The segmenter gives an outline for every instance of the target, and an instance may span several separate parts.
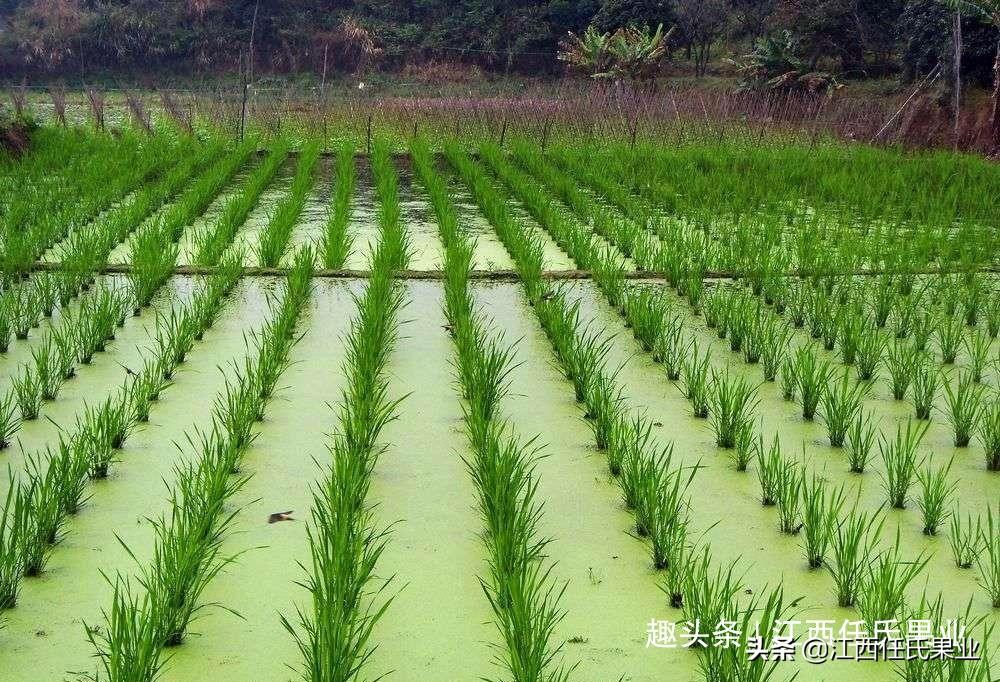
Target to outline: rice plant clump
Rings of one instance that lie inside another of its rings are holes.
[[[713,373],[710,416],[712,428],[715,433],[717,446],[729,449],[736,447],[737,436],[744,424],[749,420],[759,403],[756,388],[752,386],[741,377],[735,378],[727,374]]]
[[[909,496],[909,492],[915,477],[918,464],[917,449],[927,432],[928,424],[918,423],[908,420],[905,429],[900,425],[893,440],[880,436],[879,447],[886,470],[882,475],[883,486],[890,506],[897,509],[905,509]]]
[[[871,386],[865,383],[851,381],[849,373],[845,370],[840,381],[828,385],[822,395],[820,412],[825,422],[831,447],[843,447],[849,429],[861,412],[863,401],[868,394]]]
[[[950,381],[944,382],[946,401],[946,415],[954,431],[954,442],[956,447],[967,447],[977,428],[984,411],[983,394],[984,388],[976,383],[972,374],[964,372],[959,375],[954,389]]]

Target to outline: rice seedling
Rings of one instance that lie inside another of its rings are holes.
[[[885,358],[885,365],[890,377],[890,385],[893,398],[898,401],[903,400],[913,380],[915,370],[921,359],[920,352],[911,345],[898,342],[890,345]]]
[[[37,326],[41,314],[39,302],[34,289],[30,287],[21,287],[10,291],[9,319],[11,320],[15,338],[19,340],[27,340],[31,329]]]
[[[918,351],[922,353],[926,352],[928,346],[935,329],[937,321],[933,311],[925,310],[917,313],[912,324],[911,333],[913,347]]]
[[[689,346],[684,343],[683,326],[680,315],[674,315],[666,318],[664,322],[665,327],[661,334],[657,335],[653,350],[654,360],[663,364],[669,381],[677,382],[681,377]]]
[[[29,524],[29,509],[27,489],[20,483],[16,482],[14,477],[10,475],[6,495],[0,508],[0,611],[16,607],[20,592],[21,579],[23,572],[21,546],[23,535]]]
[[[967,569],[972,568],[979,553],[982,534],[982,525],[981,518],[977,515],[974,520],[972,514],[967,514],[964,521],[957,507],[950,515],[949,534],[949,541],[955,566],[961,569]]]
[[[873,422],[871,413],[860,411],[855,417],[847,433],[847,451],[850,473],[863,474],[870,460],[879,430]]]
[[[774,382],[786,359],[789,345],[792,335],[791,329],[783,322],[772,320],[762,326],[762,336],[760,340],[760,361],[765,381]]]
[[[109,624],[107,628],[85,625],[86,636],[96,652],[99,668],[105,679],[138,682],[142,680],[151,681],[159,678],[167,661],[162,655],[162,645],[158,628],[160,621],[158,606],[148,591],[144,590],[141,596],[135,593],[131,584],[126,578],[117,575],[114,580],[106,578],[113,587],[112,606],[110,611],[102,610],[104,621]]]
[[[839,519],[830,537],[830,559],[824,563],[834,580],[838,606],[852,608],[858,601],[860,592],[867,573],[870,558],[877,546],[885,521],[885,517],[860,511],[855,504],[847,517]]]
[[[870,385],[865,383],[852,383],[849,372],[845,369],[839,382],[828,384],[826,389],[822,394],[820,412],[826,426],[831,447],[843,447],[848,431],[861,412],[863,402],[870,390]]]
[[[766,506],[773,506],[777,504],[781,489],[783,473],[785,468],[785,461],[782,455],[779,437],[776,433],[770,446],[765,452],[763,435],[759,436],[755,447],[757,466],[757,474],[761,492],[761,505]]]
[[[355,150],[353,142],[345,142],[338,148],[336,166],[336,184],[333,203],[320,250],[325,267],[334,269],[343,267],[351,250],[353,239],[348,230],[352,209],[352,201],[356,179]]]
[[[709,415],[709,407],[711,398],[708,380],[708,375],[710,360],[710,352],[707,348],[704,356],[699,355],[697,343],[693,343],[690,355],[683,363],[682,378],[682,392],[692,405],[693,415],[697,418],[706,419]]]
[[[280,201],[274,210],[256,246],[256,254],[261,265],[267,267],[277,267],[287,248],[293,230],[315,181],[320,151],[318,142],[307,142],[300,152],[297,169],[289,194]]]
[[[24,577],[36,577],[44,571],[51,548],[59,539],[59,533],[64,523],[65,517],[63,512],[58,468],[46,466],[46,462],[37,456],[30,456],[27,463],[27,470],[28,481],[25,485],[26,506],[25,513],[26,522],[19,537],[20,563]]]
[[[776,486],[775,497],[779,520],[779,527],[781,532],[791,535],[797,535],[803,527],[802,512],[803,490],[805,486],[805,472],[798,463],[783,461],[779,472]]]
[[[728,372],[721,374],[713,371],[710,393],[710,417],[711,425],[716,437],[716,446],[729,449],[735,447],[737,435],[742,427],[748,420],[759,404],[756,387],[751,386],[743,377],[732,377]]]
[[[621,387],[617,386],[613,375],[602,372],[598,372],[591,377],[586,393],[587,415],[587,422],[594,434],[596,447],[600,450],[608,452],[609,469],[613,476],[618,476],[620,472],[620,461],[615,464],[612,460],[609,445],[613,434],[623,421],[624,401]]]
[[[934,335],[941,357],[941,362],[946,365],[955,363],[959,351],[963,344],[964,334],[964,326],[962,320],[956,317],[950,315],[938,320]]]
[[[843,486],[829,491],[826,479],[814,473],[808,481],[804,481],[802,487],[802,522],[804,547],[809,568],[816,569],[824,565],[832,536],[835,532],[845,499],[845,492]]]
[[[891,441],[880,435],[879,448],[886,469],[882,476],[882,481],[889,505],[896,509],[905,509],[918,464],[917,450],[930,425],[926,423],[916,423],[908,419],[904,432],[902,425],[898,426],[895,438]]]
[[[794,359],[787,357],[783,361],[781,367],[780,385],[783,399],[788,402],[795,400],[798,388],[799,381],[798,374],[798,365]]]
[[[1000,608],[1000,505],[998,503],[995,516],[992,507],[988,507],[986,513],[986,520],[980,531],[979,551],[976,557],[976,562],[980,572],[981,583],[990,599],[994,609]]]
[[[12,312],[10,302],[10,297],[8,291],[5,291],[0,294],[0,355],[4,354],[8,352],[13,331]]]
[[[990,346],[991,344],[990,339],[985,335],[979,332],[972,332],[970,335],[965,337],[964,345],[966,349],[969,360],[969,371],[974,382],[982,384],[984,372],[989,361]]]
[[[663,329],[667,312],[665,300],[651,288],[643,288],[630,295],[625,300],[625,317],[631,325],[633,333],[644,352],[652,352]]]
[[[900,532],[898,528],[892,548],[883,551],[867,566],[859,586],[856,605],[859,613],[866,622],[873,623],[899,620],[905,617],[904,613],[906,590],[927,566],[931,556],[919,554],[915,559],[907,561],[900,556]]]
[[[994,394],[994,399],[984,407],[979,424],[979,438],[984,448],[987,470],[994,472],[1000,471],[1000,399]],[[2,424],[3,410],[0,404],[0,424]]]
[[[859,380],[864,382],[871,381],[875,378],[878,368],[881,363],[887,345],[887,340],[875,330],[866,330],[859,339],[855,364]]]
[[[755,457],[757,444],[756,432],[752,422],[748,418],[739,425],[735,441],[734,451],[732,456],[735,468],[739,472],[746,472],[751,460]]]
[[[694,623],[718,623],[724,621],[730,613],[736,597],[743,589],[742,579],[737,576],[735,563],[728,564],[725,568],[713,569],[711,555],[707,547],[698,558],[692,560],[683,591],[683,605],[682,610],[685,620]],[[708,640],[693,643],[696,648],[708,648]]]
[[[11,378],[13,390],[20,413],[21,419],[30,421],[38,418],[41,409],[43,388],[42,378],[38,376],[36,369],[30,365],[25,365],[23,372]]]
[[[944,381],[946,412],[946,416],[954,431],[954,442],[956,447],[967,447],[981,420],[984,412],[983,395],[984,391],[983,387],[975,383],[974,378],[971,373],[961,372],[958,378],[956,388],[952,389],[952,382]]]
[[[797,349],[794,360],[795,368],[796,387],[802,407],[802,414],[803,418],[810,421],[814,419],[818,405],[829,381],[833,371],[829,361],[819,360],[813,347],[805,346]]]
[[[9,391],[0,397],[0,450],[7,448],[10,444],[13,437],[20,427],[20,420],[15,412],[16,404],[16,395],[13,391]]]
[[[1000,297],[991,296],[986,308],[986,333],[992,339],[996,339],[1000,333]]]
[[[925,359],[918,362],[914,369],[912,402],[914,406],[916,419],[929,420],[940,380],[941,372],[931,361]]]
[[[920,486],[920,495],[917,501],[923,520],[923,534],[930,536],[935,536],[940,525],[949,518],[950,512],[948,508],[951,498],[957,487],[957,482],[949,481],[949,475],[954,460],[950,460],[948,464],[933,470],[929,464],[923,469],[917,472],[917,476]]]

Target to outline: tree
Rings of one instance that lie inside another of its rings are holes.
[[[997,31],[993,71],[993,87],[990,126],[990,139],[993,153],[1000,152],[1000,0],[945,0],[957,13],[967,12],[978,16],[993,27]]]
[[[690,50],[695,62],[697,76],[705,75],[711,54],[711,47],[723,32],[730,11],[727,0],[676,0],[677,20],[683,39]]]
[[[601,33],[592,25],[580,37],[570,32],[567,38],[561,43],[557,58],[573,68],[586,73],[595,79],[619,82],[626,79],[634,81],[647,80],[655,76],[667,52],[667,43],[674,29],[665,32],[661,25],[653,32],[633,26],[621,27],[613,33]]]

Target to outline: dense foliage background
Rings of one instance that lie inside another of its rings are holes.
[[[560,40],[570,31],[579,32],[592,23],[606,31],[628,24],[676,27],[671,42],[673,68],[703,75],[725,57],[746,54],[761,37],[788,34],[801,62],[849,79],[900,74],[906,81],[917,78],[950,59],[951,25],[949,10],[938,0],[261,0],[141,0],[0,0],[0,62],[9,77],[46,73],[72,78],[101,71],[154,70],[203,74],[230,72],[245,59],[254,32],[254,66],[262,71],[287,72],[320,71],[325,58],[331,73],[349,73],[363,66],[400,71],[428,64],[456,64],[503,72],[557,72],[561,67],[554,57]],[[966,20],[964,73],[971,80],[987,84],[991,79],[998,29],[973,17]]]

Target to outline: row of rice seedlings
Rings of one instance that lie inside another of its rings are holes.
[[[45,140],[54,141],[53,152],[64,151],[60,166],[53,172],[31,178],[32,166],[28,163],[20,168],[28,184],[19,192],[10,196],[0,230],[2,244],[0,264],[5,280],[12,281],[25,277],[43,253],[72,230],[85,224],[167,165],[174,142],[162,135],[139,142],[133,135],[117,140],[102,136],[79,136],[47,133],[39,136],[38,144],[46,144]],[[80,143],[81,147],[74,154],[74,147]],[[46,210],[38,211],[38,206],[45,206]]]
[[[316,180],[320,150],[320,142],[313,141],[305,144],[300,152],[296,173],[289,192],[274,208],[256,246],[256,253],[260,265],[267,267],[277,267],[288,248],[293,229],[304,207],[307,198]]]
[[[32,360],[11,378],[12,388],[3,402],[4,409],[0,411],[0,449],[6,447],[11,437],[19,428],[22,420],[31,421],[39,417],[43,402],[55,400],[63,383],[73,378],[77,361],[88,364],[94,353],[103,351],[107,341],[114,339],[116,328],[123,324],[128,304],[122,292],[103,287],[91,297],[86,298],[76,315],[66,314],[57,326],[50,327],[42,342],[31,350]],[[16,403],[19,414],[15,414],[12,408]]]
[[[371,157],[372,170],[379,204],[377,213],[382,242],[377,250],[378,256],[387,260],[391,268],[395,270],[405,269],[409,261],[409,236],[402,223],[400,201],[398,187],[398,174],[395,168],[391,146],[387,139],[376,140]]]
[[[0,352],[6,352],[12,335],[19,339],[26,339],[31,329],[37,326],[42,317],[51,317],[56,305],[66,306],[79,290],[90,285],[94,273],[102,264],[92,257],[95,236],[104,233],[108,224],[118,222],[125,216],[132,217],[135,211],[126,210],[133,207],[144,207],[154,202],[141,200],[159,191],[175,177],[187,178],[190,168],[181,168],[155,184],[145,188],[87,227],[93,229],[75,231],[62,245],[64,263],[62,271],[39,273],[31,279],[6,290],[0,295]],[[129,221],[132,226],[137,225],[149,212],[145,212]]]
[[[257,205],[263,193],[284,164],[288,154],[288,144],[283,138],[274,143],[265,161],[253,171],[239,192],[226,201],[216,222],[198,233],[194,238],[196,245],[195,262],[200,265],[216,265],[221,258],[250,214]]]
[[[167,380],[176,362],[177,353],[161,351],[146,361],[142,370],[129,376],[125,384],[97,407],[87,407],[82,418],[78,418],[75,431],[62,435],[56,448],[48,447],[44,453],[28,456],[25,476],[9,490],[3,507],[13,510],[6,528],[6,541],[0,575],[12,576],[4,589],[10,597],[4,602],[14,606],[21,576],[35,576],[43,572],[49,554],[60,539],[66,517],[78,513],[85,500],[86,479],[106,477],[109,466],[118,455],[136,424],[148,417],[150,405],[169,384]],[[200,312],[207,308],[218,308],[236,283],[240,272],[239,262],[227,264],[209,278],[187,309],[188,324],[203,323],[212,317]],[[157,345],[161,349],[171,349],[174,343],[161,340]],[[175,331],[159,329],[160,338],[173,335]]]
[[[319,250],[325,268],[332,269],[339,269],[344,267],[353,245],[353,236],[347,231],[352,215],[356,177],[355,144],[350,141],[345,141],[338,147],[336,161],[336,184],[333,195],[333,201]]]
[[[226,156],[183,193],[180,198],[150,224],[136,234],[132,241],[130,279],[135,300],[135,315],[150,305],[153,296],[169,278],[175,266],[179,248],[177,243],[185,227],[203,213],[213,200],[244,164],[252,151],[251,143],[245,142],[232,153]]]
[[[391,588],[391,578],[373,588],[378,561],[389,539],[389,529],[379,526],[371,505],[366,501],[372,474],[383,449],[378,443],[383,427],[395,417],[399,402],[390,398],[387,364],[396,340],[404,290],[393,279],[387,261],[375,255],[372,274],[364,294],[356,298],[357,313],[346,341],[348,351],[344,369],[348,381],[341,401],[338,432],[331,439],[329,464],[325,464],[323,481],[314,487],[312,520],[308,527],[312,561],[303,585],[311,592],[311,607],[297,609],[295,622],[283,616],[281,621],[298,646],[303,660],[297,668],[302,680],[338,682],[360,678],[375,646],[370,640],[374,626],[384,616],[393,599],[384,595]]]
[[[493,225],[518,267],[527,297],[552,345],[556,357],[582,406],[598,447],[605,452],[610,472],[620,487],[625,505],[634,515],[636,536],[648,538],[653,566],[664,573],[663,587],[673,606],[679,608],[684,602],[693,553],[692,544],[687,532],[689,512],[687,491],[701,465],[684,467],[674,464],[672,446],[656,446],[652,434],[652,420],[642,415],[630,415],[625,406],[621,387],[605,364],[610,342],[602,332],[589,329],[580,321],[579,303],[569,304],[563,289],[549,290],[540,280],[540,243],[510,213],[504,197],[476,164],[459,148],[452,146],[445,151],[448,159],[470,189],[480,208]],[[616,286],[613,272],[605,272],[612,281],[604,283],[609,289]]]
[[[171,512],[154,522],[156,540],[152,561],[143,567],[140,580],[143,596],[120,573],[108,580],[115,588],[111,609],[104,612],[107,628],[87,627],[87,636],[95,649],[100,675],[117,680],[147,680],[155,678],[164,665],[164,648],[182,644],[192,620],[207,606],[199,601],[206,587],[233,558],[221,555],[221,542],[236,513],[225,509],[226,502],[245,484],[247,477],[240,473],[243,453],[253,440],[252,425],[262,416],[263,406],[269,401],[276,379],[288,365],[288,353],[296,340],[296,323],[309,296],[314,255],[307,249],[299,253],[288,275],[282,300],[272,302],[271,317],[260,334],[247,339],[248,353],[242,365],[236,363],[213,407],[211,427],[188,435],[187,442],[198,456],[177,466],[176,480],[171,490]]]

